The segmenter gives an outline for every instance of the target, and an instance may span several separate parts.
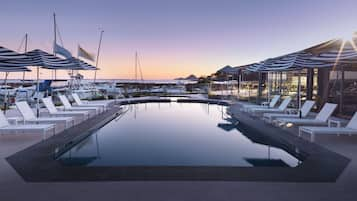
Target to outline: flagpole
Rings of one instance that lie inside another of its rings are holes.
[[[39,92],[39,66],[37,66],[37,81],[36,86],[37,90],[36,105],[36,117],[38,118],[40,115],[39,100],[40,97]]]
[[[105,30],[101,30],[100,34],[100,38],[97,52],[96,63],[96,68],[98,68],[98,63],[99,59],[100,51],[102,40],[103,35],[104,31]],[[94,79],[94,83],[96,83],[96,77],[97,69],[95,70]]]

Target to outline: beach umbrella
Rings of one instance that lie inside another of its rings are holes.
[[[305,68],[329,68],[336,69],[338,64],[343,72],[344,65],[348,65],[349,67],[353,67],[357,66],[357,45],[356,47],[357,40],[357,36],[355,32],[354,34],[349,40],[343,39],[333,39],[308,48],[303,50],[280,56],[274,58],[270,58],[258,63],[251,64],[250,66],[245,69],[246,71],[257,72],[265,72],[270,73],[288,71],[298,71],[299,73],[298,89],[301,89],[301,70]],[[340,89],[340,93],[342,94],[343,86],[343,76],[342,74]],[[299,108],[301,105],[301,93],[302,92],[298,91]],[[342,95],[340,97],[340,111],[342,107]]]
[[[10,72],[20,72],[31,71],[24,65],[17,62],[19,61],[23,61],[27,59],[26,55],[21,54],[6,48],[0,46],[0,72],[5,72],[4,85],[8,84],[7,83],[7,79]],[[8,95],[7,88],[5,88],[4,103],[4,113],[6,113],[7,101]]]
[[[306,49],[303,51],[310,53],[317,58],[313,59],[318,60],[329,61],[334,62],[338,57],[343,60],[344,59],[352,58],[353,57],[357,57],[356,47],[357,39],[355,34],[350,40],[339,39],[335,39],[324,42]]]
[[[333,63],[332,70],[337,71],[337,77],[340,81],[339,98],[339,112],[342,112],[344,104],[343,103],[344,93],[343,95],[344,76],[344,72],[346,67],[354,68],[357,67],[357,49],[356,45],[357,41],[357,36],[355,32],[349,40],[343,39],[335,39],[316,45],[305,50],[313,55],[312,59],[318,61],[328,61]],[[337,69],[338,67],[341,73],[341,77],[339,78],[339,74]]]
[[[73,66],[72,70],[98,70],[100,69],[92,65],[85,62],[84,61],[74,57],[73,57],[66,59],[69,61],[73,64]]]
[[[312,55],[303,51],[299,51],[297,52],[296,52],[281,56],[271,59],[267,62],[264,63],[264,71],[282,72],[285,71],[293,71],[298,72],[298,77],[297,98],[297,102],[299,114],[301,113],[301,104],[302,106],[301,99],[301,77],[302,69],[304,68],[308,68],[332,66],[332,63],[328,62],[311,60]],[[279,83],[282,83],[281,79]]]
[[[36,86],[37,96],[39,95],[39,69],[42,68],[54,70],[68,70],[73,69],[74,65],[70,60],[64,59],[58,57],[41,50],[37,49],[30,51],[25,54],[28,58],[26,62],[23,62],[29,65],[27,66],[35,66],[37,71],[37,79]],[[39,97],[37,97],[37,101],[36,105],[37,117],[39,117]]]
[[[28,70],[26,67],[26,61],[28,61],[28,59],[26,55],[13,51],[4,47],[0,46],[0,71],[3,72],[15,72],[26,71]]]
[[[0,47],[0,61],[9,60],[15,60],[19,61],[22,60],[27,59],[26,55],[22,54],[16,52],[1,46]]]
[[[251,66],[248,70],[255,72],[265,72],[269,73],[294,71],[299,73],[298,78],[297,100],[298,110],[301,111],[301,75],[303,68],[320,68],[333,67],[334,63],[328,60],[314,60],[315,56],[310,52],[303,50],[273,58],[268,59],[258,64]]]
[[[35,66],[47,69],[58,70],[67,70],[71,69],[75,66],[74,65],[70,60],[64,59],[61,58],[54,55],[38,49],[36,49],[26,53],[26,55],[29,59],[31,66]]]

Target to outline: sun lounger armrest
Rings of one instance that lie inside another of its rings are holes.
[[[333,125],[336,125],[336,127],[341,127],[341,121],[329,119],[328,122],[328,127],[333,127]]]

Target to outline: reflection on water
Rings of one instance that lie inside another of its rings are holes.
[[[108,166],[238,166],[242,167],[263,166],[288,166],[292,167],[298,165],[299,161],[283,150],[263,143],[257,143],[247,137],[249,133],[242,134],[237,128],[238,122],[227,115],[225,106],[191,103],[182,103],[172,102],[170,103],[149,103],[129,105],[124,108],[124,114],[111,122],[61,156],[60,160],[64,165]]]

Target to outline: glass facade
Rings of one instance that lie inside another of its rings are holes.
[[[304,69],[300,71],[272,72],[259,74],[255,72],[243,73],[237,80],[229,76],[225,81],[215,82],[211,82],[210,89],[210,94],[217,96],[231,96],[241,100],[256,102],[266,101],[270,96],[279,94],[283,96],[288,96],[292,97],[291,107],[298,107],[299,97],[301,97],[301,101],[303,102],[308,99],[316,100],[317,104],[317,108],[319,108],[326,102],[335,103],[339,105],[338,109],[335,111],[340,115],[352,116],[357,109],[357,68],[347,67],[342,68],[340,66],[339,69],[333,70],[325,68],[316,69]],[[298,95],[299,79],[300,81],[301,93]],[[258,99],[259,95],[259,84],[261,87],[260,99]]]

